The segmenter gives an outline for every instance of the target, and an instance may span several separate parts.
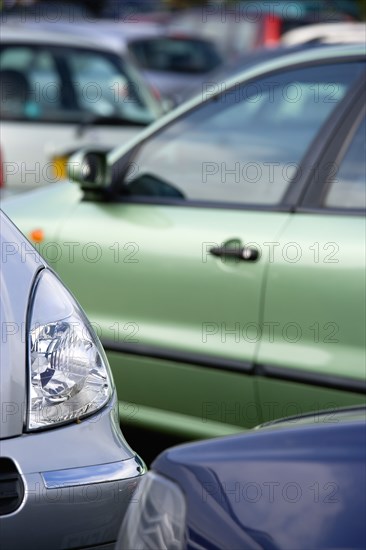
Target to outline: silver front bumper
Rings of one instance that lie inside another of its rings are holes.
[[[127,505],[137,497],[136,488],[146,469],[144,464],[128,447],[119,430],[116,412],[115,396],[110,405],[100,412],[97,419],[92,417],[79,424],[71,424],[63,427],[0,441],[0,455],[11,459],[16,465],[24,486],[24,497],[17,511],[0,517],[0,545],[8,550],[17,550],[21,548],[36,548],[40,550],[52,550],[78,548],[92,548],[96,546],[115,542]]]

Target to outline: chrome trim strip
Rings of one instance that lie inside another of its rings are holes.
[[[128,459],[123,461],[61,470],[41,472],[41,475],[45,484],[46,488],[51,489],[72,486],[78,486],[124,480],[140,476],[146,472],[146,467],[137,454],[134,458]]]

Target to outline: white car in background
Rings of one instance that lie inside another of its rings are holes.
[[[356,43],[366,43],[366,23],[362,22],[332,22],[309,25],[293,29],[282,35],[281,44],[285,46],[297,46],[302,44],[319,43],[325,44]]]
[[[4,177],[6,186],[25,189],[43,184],[52,183],[64,177],[67,157],[82,146],[100,143],[103,150],[122,144],[162,114],[161,105],[121,47],[121,42],[93,27],[87,35],[72,31],[64,32],[56,25],[52,25],[47,29],[32,25],[13,23],[2,27],[0,44],[1,122],[1,143]]]

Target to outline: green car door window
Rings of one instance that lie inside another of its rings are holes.
[[[366,120],[364,116],[362,120],[357,128],[350,144],[345,144],[345,151],[336,174],[333,179],[324,202],[324,207],[329,208],[366,209]]]
[[[361,70],[360,63],[338,64],[303,67],[269,75],[240,86],[235,86],[214,99],[205,103],[158,133],[141,148],[133,161],[137,169],[125,181],[121,191],[129,196],[168,197],[180,200],[261,205],[275,205],[279,203],[295,175],[304,154],[325,121],[341,100]]]

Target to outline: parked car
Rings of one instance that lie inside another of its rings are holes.
[[[185,98],[187,93],[211,77],[212,72],[224,65],[224,60],[218,52],[214,42],[191,32],[177,33],[166,32],[164,25],[156,22],[137,22],[132,14],[130,22],[127,18],[126,22],[104,20],[96,21],[76,21],[72,24],[64,22],[37,24],[37,28],[51,29],[56,28],[64,33],[69,33],[80,36],[89,36],[97,33],[103,36],[113,37],[120,47],[124,56],[128,53],[135,64],[139,67],[146,82],[150,84],[154,93],[166,101],[167,106],[174,106],[182,102]]]
[[[104,148],[110,148],[135,135],[145,126],[158,118],[162,112],[161,104],[155,99],[150,89],[126,55],[122,58],[123,52],[121,43],[108,36],[95,33],[86,36],[76,32],[63,32],[56,24],[42,30],[39,25],[14,24],[2,26],[0,50],[1,116],[1,143],[5,159],[5,177],[7,186],[19,186],[23,188],[54,182],[65,177],[65,167],[68,156],[82,145],[102,143]],[[75,26],[69,24],[71,30]]]
[[[366,22],[354,22],[328,23],[316,24],[298,28],[289,31],[284,34],[281,39],[282,46],[294,46],[302,44],[318,44],[357,43],[366,43]]]
[[[274,2],[258,2],[254,0],[245,2],[225,3],[208,3],[200,8],[195,8],[177,11],[167,23],[167,30],[177,32],[195,32],[200,36],[214,41],[223,57],[230,62],[234,62],[242,56],[260,47],[276,47],[280,44],[282,35],[293,29],[319,23],[336,21],[341,22],[353,21],[361,19],[360,10],[355,2],[319,0],[305,0],[290,2],[282,0]]]
[[[212,72],[224,65],[224,59],[219,53],[213,41],[187,32],[175,34],[161,33],[154,37],[136,37],[129,40],[128,48],[137,61],[147,81],[157,88],[163,97],[172,101],[175,106],[182,102],[189,91],[211,78]]]
[[[145,470],[145,465],[127,444],[119,429],[116,391],[106,356],[94,331],[77,302],[31,245],[1,211],[1,282],[0,297],[2,338],[1,343],[1,380],[0,391],[2,418],[0,426],[0,501],[1,545],[8,550],[35,548],[39,550],[85,548],[113,548],[124,513]]]
[[[340,548],[366,548],[366,534],[364,519],[366,512],[366,441],[365,408],[284,419],[245,434],[181,446],[165,451],[155,462],[138,489],[139,498],[129,506],[115,550],[150,550],[160,548],[179,550],[232,549],[255,549],[298,550]]]
[[[120,409],[124,424],[154,434],[156,430],[186,439],[228,434],[281,416],[365,402],[365,136],[365,58],[363,46],[352,46],[312,48],[255,66],[217,88],[208,88],[205,93],[176,109],[130,142],[106,155],[90,148],[78,153],[70,160],[70,175],[79,185],[67,182],[3,201],[3,207],[68,284],[98,328],[110,361],[121,400]],[[137,414],[123,418],[131,405]]]

